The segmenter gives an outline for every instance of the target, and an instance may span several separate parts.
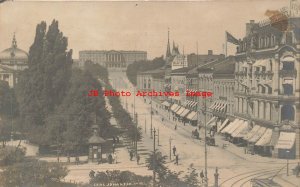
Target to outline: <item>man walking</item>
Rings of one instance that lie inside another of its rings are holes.
[[[175,157],[176,151],[176,147],[174,145],[173,150],[173,154]]]
[[[133,157],[133,151],[131,149],[130,154],[130,161],[132,161]]]
[[[175,164],[177,164],[178,166],[179,156],[177,153],[176,158]]]

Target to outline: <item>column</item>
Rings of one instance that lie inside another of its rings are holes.
[[[280,63],[278,53],[277,55],[276,53],[275,58],[276,59],[272,60],[273,66],[272,64],[274,74],[273,77],[272,85],[273,91],[273,95],[278,95],[279,91],[279,87],[278,83],[279,77]]]
[[[271,103],[267,102],[265,104],[265,120],[271,120],[270,117],[270,104]]]
[[[299,159],[300,157],[300,130],[298,127],[295,131],[296,135],[295,145],[296,144],[295,146],[296,148],[295,147],[296,151],[295,149],[296,153],[296,159]]]

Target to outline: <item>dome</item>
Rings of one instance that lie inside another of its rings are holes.
[[[28,55],[25,51],[18,48],[17,47],[17,42],[15,36],[14,34],[12,42],[12,46],[9,48],[4,50],[0,53],[0,57],[1,61],[3,59],[13,59],[11,58],[18,59],[22,59],[26,60],[28,59]]]
[[[18,48],[11,47],[11,48],[6,49],[1,52],[0,55],[0,59],[13,59],[11,58],[18,59],[26,59],[27,61],[28,57],[28,54],[24,51]]]

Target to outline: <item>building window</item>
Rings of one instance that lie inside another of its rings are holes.
[[[283,84],[284,95],[292,95],[293,93],[293,88],[292,84]]]
[[[263,95],[266,91],[265,87],[263,86],[261,86],[261,93],[263,93]]]
[[[294,62],[283,62],[283,68],[281,69],[286,70],[294,70]]]
[[[292,105],[284,105],[283,107],[282,105],[281,112],[281,119],[282,121],[287,120],[292,121],[294,120],[295,112],[295,111]]]

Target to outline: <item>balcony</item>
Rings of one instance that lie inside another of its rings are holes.
[[[297,70],[293,69],[294,70],[286,70],[282,69],[284,70],[279,70],[279,73],[280,77],[296,77],[297,73]]]

